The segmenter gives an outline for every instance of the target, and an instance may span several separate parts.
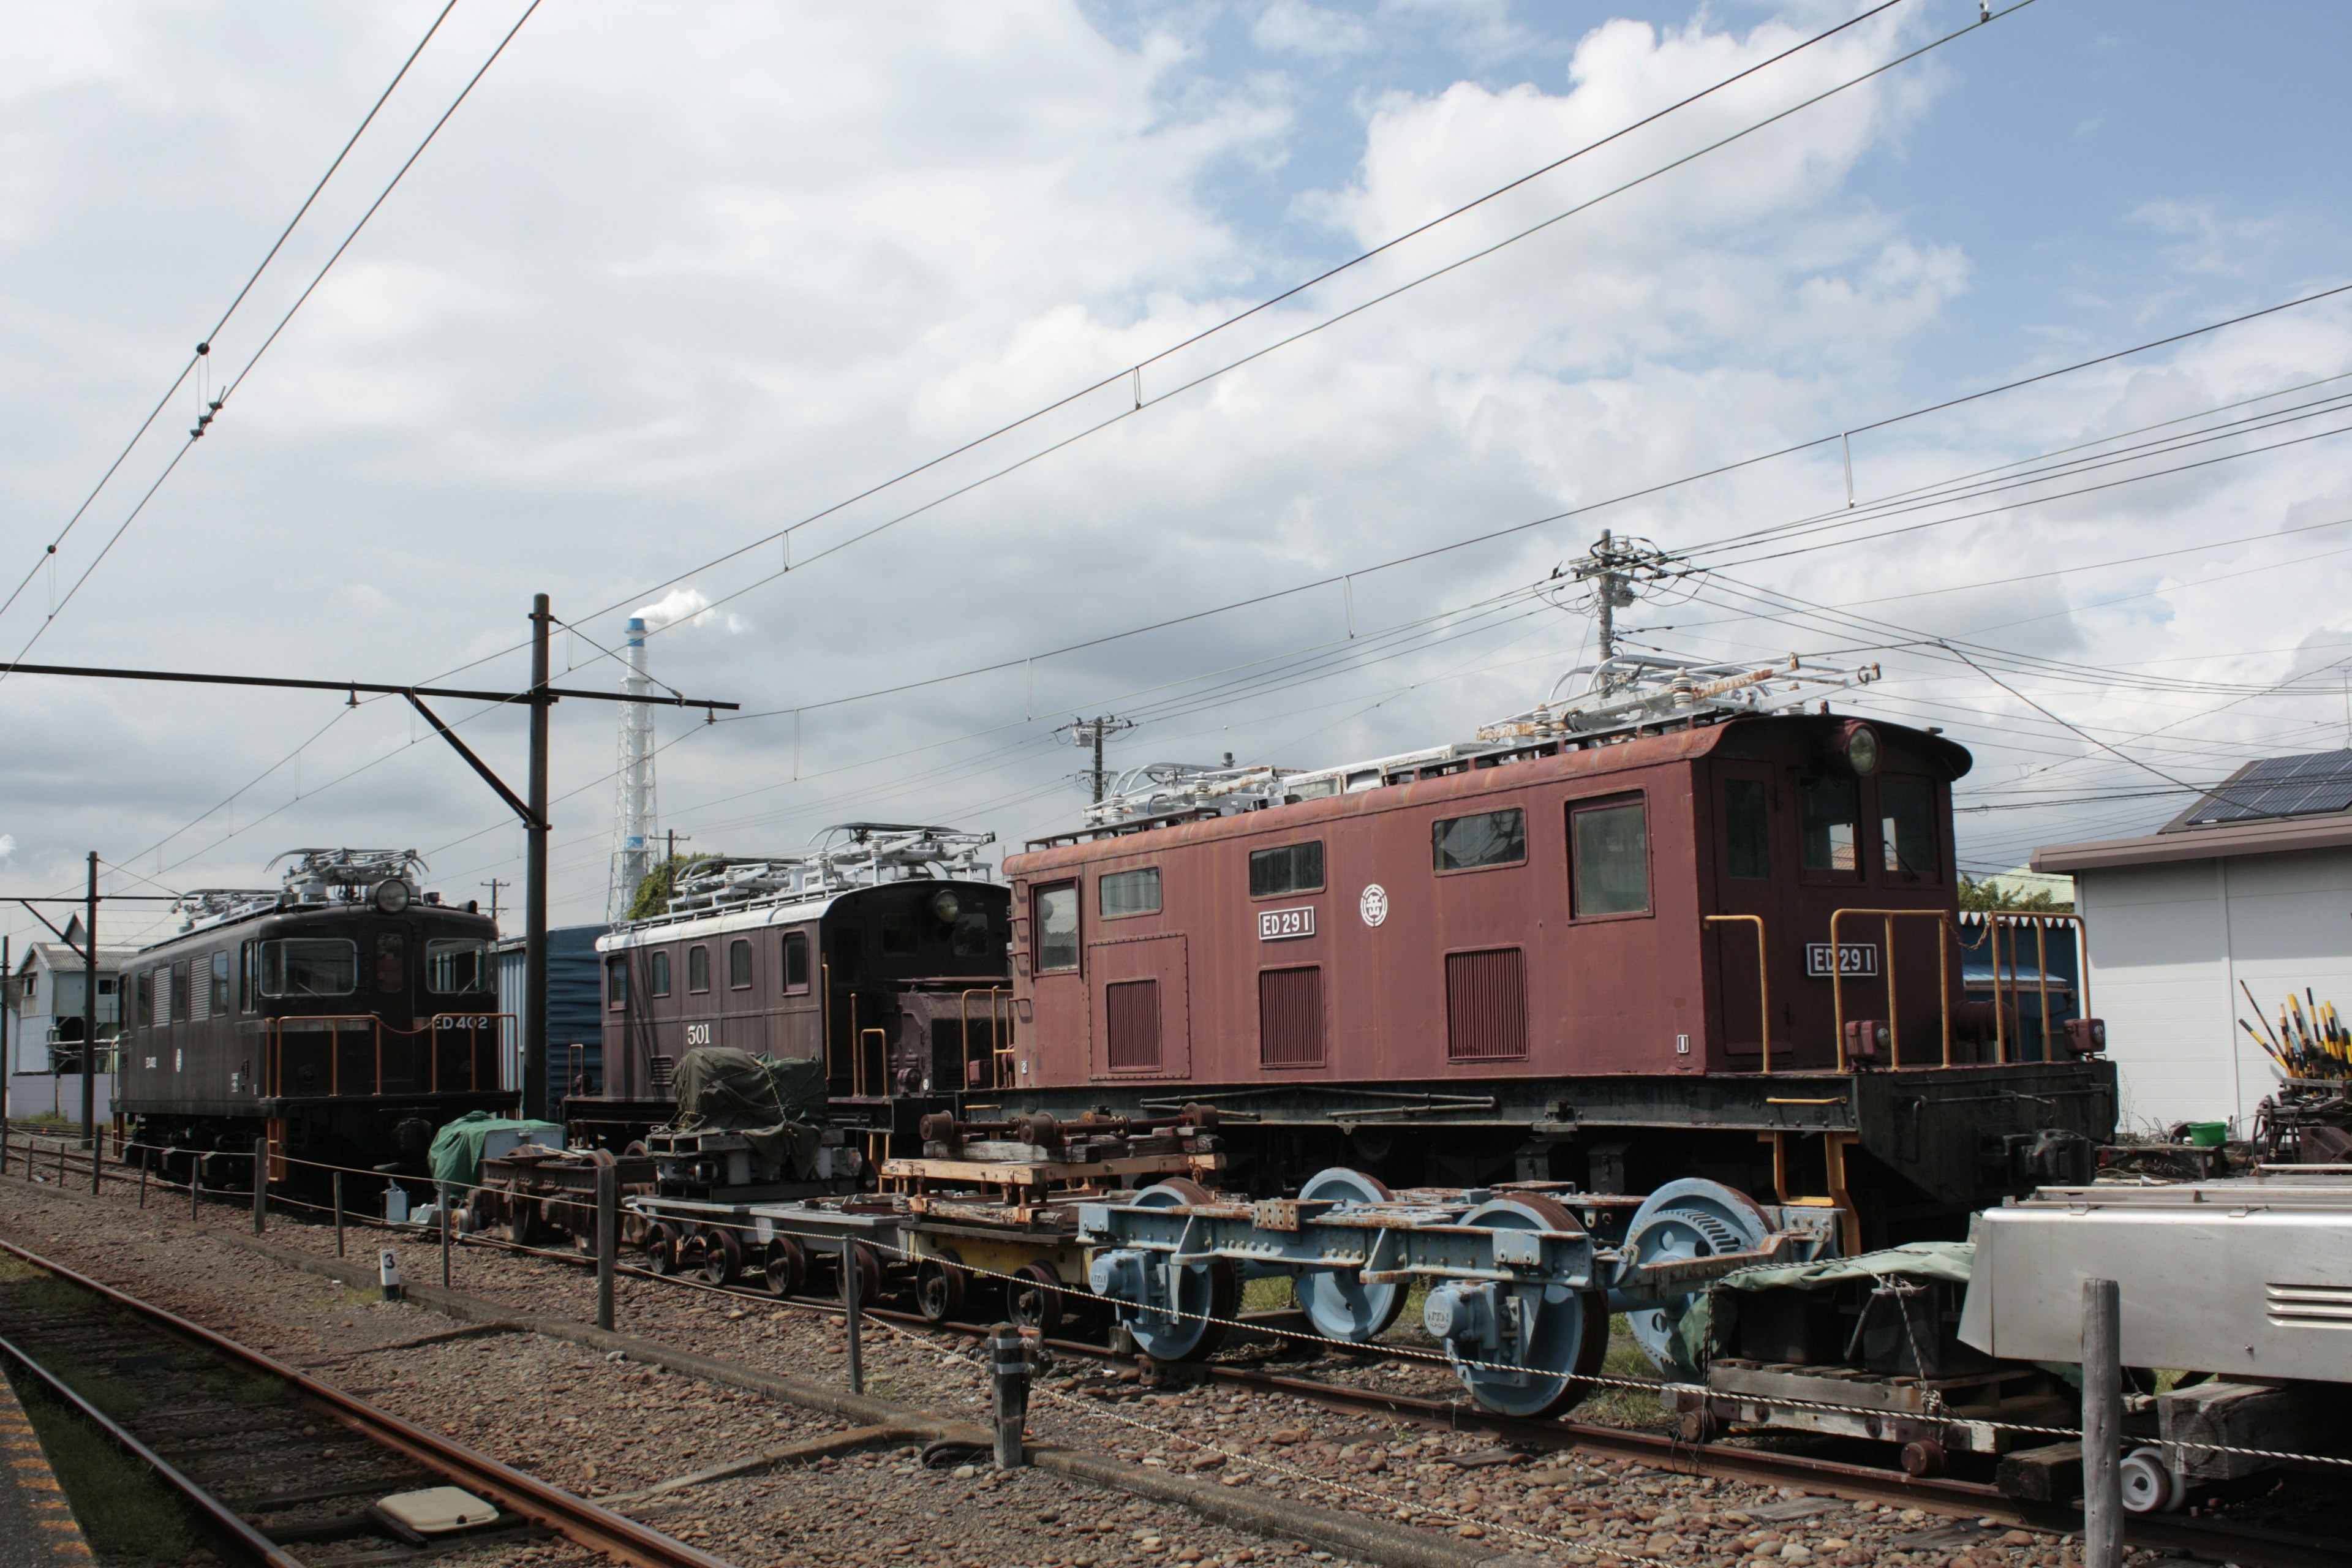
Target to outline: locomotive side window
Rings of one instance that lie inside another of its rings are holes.
[[[479,939],[429,939],[425,945],[426,986],[429,992],[442,995],[489,990],[488,944]]]
[[[381,932],[377,938],[375,951],[375,984],[379,992],[398,993],[407,989],[408,983],[405,963],[405,936],[396,932]]]
[[[226,1016],[231,1010],[230,953],[226,948],[212,954],[210,958],[211,975],[210,993],[212,1013]]]
[[[338,996],[352,994],[358,985],[358,958],[355,942],[347,939],[308,938],[270,941],[261,943],[261,992],[271,997]]]
[[[1155,912],[1161,910],[1160,871],[1155,867],[1103,875],[1098,885],[1099,913],[1107,920]]]
[[[1769,878],[1769,820],[1766,784],[1760,781],[1733,778],[1725,781],[1725,804],[1727,832],[1727,875],[1740,879],[1766,879]]]
[[[241,944],[239,968],[239,1011],[249,1014],[256,1010],[258,994],[258,942],[248,940]]]
[[[1035,894],[1036,965],[1039,972],[1075,971],[1079,967],[1080,947],[1078,888],[1074,882],[1040,889]]]
[[[752,948],[749,939],[737,939],[730,942],[729,952],[729,987],[734,990],[750,989],[752,984]]]
[[[1570,809],[1570,855],[1575,915],[1579,918],[1649,912],[1650,905],[1645,806],[1641,799]]]
[[[885,914],[881,920],[881,951],[885,957],[911,957],[917,954],[919,945],[919,931],[915,917],[908,914]]]
[[[999,951],[992,945],[988,916],[984,911],[974,910],[961,915],[953,927],[952,952],[956,957],[987,957]]]
[[[1324,889],[1324,845],[1318,840],[1254,851],[1250,858],[1250,893],[1253,898],[1316,891]]]
[[[1804,869],[1851,873],[1860,871],[1857,834],[1859,813],[1857,783],[1854,779],[1824,775],[1806,781],[1801,791],[1801,823]]]
[[[172,965],[170,992],[171,1001],[171,1021],[174,1023],[190,1021],[190,999],[189,967],[185,960]]]
[[[688,948],[688,985],[690,994],[707,994],[710,988],[710,973],[709,951],[706,945],[697,944]]]
[[[164,1022],[163,1017],[158,1010],[153,969],[141,973],[137,978],[137,989],[135,1016],[142,1022],[151,1027]]]
[[[1882,775],[1878,786],[1885,871],[1909,879],[1936,879],[1939,868],[1935,821],[1933,784],[1925,779]]]
[[[616,956],[607,959],[605,964],[607,1006],[616,1010],[625,1007],[627,1000],[628,979],[627,960],[625,956]]]
[[[809,988],[809,943],[806,932],[793,931],[785,934],[782,940],[784,990],[788,993],[803,993]]]
[[[1433,832],[1433,869],[1444,872],[1522,863],[1526,860],[1525,813],[1519,807],[1507,810],[1435,822]]]
[[[651,953],[649,963],[649,994],[655,997],[668,997],[672,992],[671,955],[667,950],[656,950]]]

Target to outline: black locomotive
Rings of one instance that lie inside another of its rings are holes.
[[[415,852],[315,848],[289,851],[279,889],[200,889],[181,900],[182,931],[141,952],[124,969],[124,1016],[115,1112],[128,1121],[139,1158],[169,1179],[244,1184],[256,1139],[272,1141],[272,1180],[315,1185],[324,1174],[293,1162],[417,1173],[436,1129],[471,1110],[510,1110],[518,1101],[508,1068],[515,1034],[512,1018],[499,1012],[490,954],[497,926],[471,902],[453,907],[416,886],[424,864]]]

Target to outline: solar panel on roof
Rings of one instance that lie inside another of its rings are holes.
[[[2189,824],[2214,824],[2331,813],[2352,809],[2352,750],[2264,759],[2250,766],[2242,775],[2216,789],[2189,816]]]

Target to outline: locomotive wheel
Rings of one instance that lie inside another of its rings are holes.
[[[1139,1352],[1161,1362],[1204,1360],[1222,1345],[1240,1301],[1239,1271],[1231,1260],[1219,1258],[1181,1268],[1171,1311],[1146,1309],[1123,1316]],[[1158,1184],[1137,1195],[1138,1207],[1170,1208],[1212,1203],[1211,1194],[1196,1182],[1178,1176]]]
[[[859,1302],[861,1309],[877,1304],[882,1296],[883,1272],[879,1256],[870,1246],[856,1242],[851,1248],[858,1272]],[[835,1263],[837,1298],[845,1305],[847,1300],[847,1275]]]
[[[645,1241],[646,1265],[648,1271],[657,1276],[669,1276],[678,1272],[680,1266],[680,1237],[677,1229],[667,1222],[656,1222]]]
[[[699,1277],[706,1282],[718,1288],[733,1284],[741,1272],[744,1255],[740,1237],[730,1227],[704,1226],[699,1233]]]
[[[771,1294],[782,1298],[798,1294],[806,1285],[808,1264],[806,1254],[799,1241],[790,1236],[779,1236],[769,1244],[764,1256],[762,1272],[764,1285]]]
[[[1019,1268],[1005,1288],[1008,1316],[1018,1327],[1034,1329],[1045,1338],[1055,1338],[1061,1330],[1065,1316],[1063,1283],[1055,1273],[1042,1264],[1031,1263]]]
[[[960,1255],[951,1247],[940,1247],[932,1256],[923,1258],[918,1268],[914,1293],[918,1311],[927,1321],[937,1324],[952,1321],[962,1312],[966,1296],[968,1274],[961,1266]]]
[[[1367,1285],[1345,1271],[1326,1269],[1301,1269],[1294,1275],[1293,1290],[1314,1329],[1327,1338],[1350,1343],[1365,1343],[1377,1339],[1394,1323],[1405,1305],[1408,1289],[1401,1284]],[[1366,1204],[1391,1202],[1392,1192],[1376,1177],[1340,1166],[1320,1172],[1300,1188],[1299,1201],[1336,1201]]]
[[[1772,1228],[1754,1201],[1735,1189],[1701,1178],[1687,1178],[1668,1184],[1649,1194],[1627,1226],[1625,1248],[1639,1263],[1687,1259],[1760,1247]],[[1628,1325],[1640,1349],[1661,1372],[1678,1378],[1696,1374],[1676,1354],[1672,1337],[1695,1292],[1660,1307],[1628,1311]]]
[[[1536,1330],[1516,1355],[1490,1351],[1481,1341],[1463,1347],[1449,1340],[1446,1344],[1466,1389],[1483,1408],[1526,1419],[1552,1415],[1571,1408],[1591,1392],[1589,1378],[1600,1371],[1607,1352],[1611,1318],[1605,1291],[1562,1291],[1560,1300],[1541,1287],[1513,1287],[1523,1313],[1532,1311]],[[1574,1215],[1556,1201],[1538,1194],[1496,1199],[1471,1210],[1459,1224],[1487,1228],[1582,1232]]]

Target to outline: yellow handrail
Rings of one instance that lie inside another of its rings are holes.
[[[1830,920],[1835,1041],[1839,1072],[1847,1070],[1843,1029],[1842,942],[1839,922],[1848,915],[1884,919],[1886,953],[1885,972],[1891,1068],[1900,1068],[1900,1029],[1894,937],[1896,918],[1925,918],[1936,921],[1948,942],[1938,942],[1938,970],[1941,1018],[1943,1066],[1951,1067],[1952,1023],[1949,990],[1950,969],[1948,951],[1958,942],[1954,922],[1946,911],[1936,910],[1842,909],[1832,912]]]
[[[1721,922],[1754,922],[1759,962],[1759,1027],[1762,1042],[1762,1073],[1767,1076],[1770,1073],[1769,969],[1767,958],[1766,926],[1762,916],[1755,914],[1712,914],[1702,917],[1703,926]]]

